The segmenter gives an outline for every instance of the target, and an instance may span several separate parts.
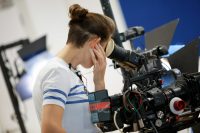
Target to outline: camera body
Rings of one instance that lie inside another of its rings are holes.
[[[108,96],[107,91],[90,93],[89,96],[90,104],[90,108],[92,115],[92,119],[93,123],[98,123],[99,127],[105,132],[116,130],[123,132],[139,131],[143,133],[160,133],[175,132],[185,128],[189,127],[194,124],[199,122],[200,102],[200,73],[186,74],[182,74],[176,69],[172,69],[168,70],[164,68],[160,56],[161,56],[167,53],[165,49],[159,46],[151,50],[141,53],[133,53],[137,56],[137,61],[141,61],[137,65],[138,67],[132,71],[129,70],[130,76],[124,79],[124,87],[122,93],[111,96]],[[114,54],[117,59],[116,52],[115,54]]]

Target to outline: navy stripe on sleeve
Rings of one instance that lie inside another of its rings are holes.
[[[66,104],[73,104],[82,103],[89,102],[89,100],[87,99],[85,99],[83,100],[70,101],[67,101]]]
[[[87,92],[83,91],[75,93],[69,93],[68,96],[72,96],[82,94],[87,94]]]
[[[43,94],[43,95],[49,92],[54,92],[59,93],[63,95],[67,98],[67,97],[66,93],[58,89],[48,89],[44,91]]]
[[[77,85],[71,88],[70,91],[70,92],[77,88],[81,86],[85,86],[82,84],[81,85]]]
[[[44,97],[44,100],[49,99],[53,100],[57,100],[61,102],[65,105],[65,101],[62,99],[58,97],[52,96],[51,96]]]

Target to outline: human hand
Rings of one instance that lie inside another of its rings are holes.
[[[99,44],[98,44],[92,49],[90,49],[90,53],[92,58],[92,61],[94,65],[94,69],[93,73],[94,75],[93,80],[95,85],[95,89],[96,91],[105,89],[105,83],[104,79],[106,67],[107,63],[106,65],[106,55],[101,45]]]

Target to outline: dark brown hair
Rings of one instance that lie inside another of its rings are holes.
[[[81,47],[89,40],[92,35],[95,35],[101,38],[101,42],[104,42],[108,40],[109,38],[113,33],[115,29],[115,25],[112,19],[106,16],[96,13],[88,12],[88,10],[84,8],[77,4],[73,4],[75,5],[70,6],[69,10],[69,14],[71,19],[69,23],[69,30],[67,43],[73,43],[76,47],[80,48]]]

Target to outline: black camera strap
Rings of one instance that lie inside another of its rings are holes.
[[[72,68],[72,64],[70,63],[69,62],[68,66],[71,71],[75,73],[82,82],[84,86],[84,90],[88,93],[88,91],[86,87],[87,85],[87,78],[86,81],[86,86],[85,86],[83,81],[81,72],[78,70],[76,70]],[[84,78],[85,78],[85,77],[84,76]]]
[[[75,70],[75,73],[79,78],[83,83],[81,72],[79,70]],[[67,64],[69,65],[69,69],[72,70],[72,64],[71,63]],[[74,70],[73,71],[74,73]]]

